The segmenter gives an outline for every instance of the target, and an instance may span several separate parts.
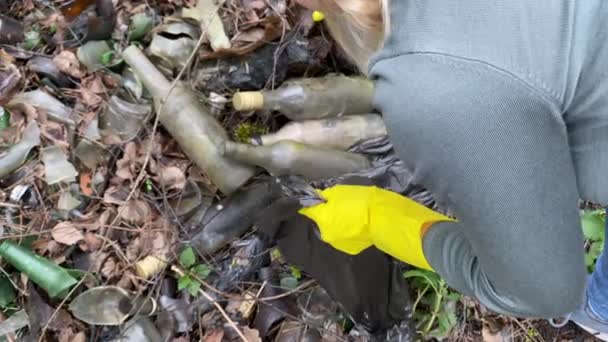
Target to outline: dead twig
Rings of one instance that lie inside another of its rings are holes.
[[[287,297],[295,293],[302,291],[310,286],[311,286],[317,282],[313,280],[309,280],[300,285],[295,288],[288,291],[279,295],[272,296],[268,297],[257,298],[258,301],[272,301],[286,297]]]

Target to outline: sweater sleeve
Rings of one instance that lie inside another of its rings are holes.
[[[580,225],[576,179],[565,126],[557,107],[525,83],[509,74],[484,63],[443,55],[427,54],[409,54],[378,61],[371,69],[371,75],[376,81],[376,106],[383,114],[396,151],[413,173],[416,181],[434,193],[438,202],[450,207],[456,215],[458,223],[440,223],[431,227],[423,241],[425,254],[432,267],[454,288],[475,298],[493,311],[520,317],[555,317],[576,309],[581,302],[585,284],[583,238]]]

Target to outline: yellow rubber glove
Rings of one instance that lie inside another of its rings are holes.
[[[398,259],[411,265],[430,270],[432,269],[424,256],[422,244],[423,228],[440,221],[453,221],[452,219],[435,212],[412,200],[393,192],[375,187],[367,186],[338,185],[320,192],[327,202],[316,206],[301,209],[299,213],[315,221],[319,228],[322,240],[339,250],[352,255],[359,253],[373,245],[380,250]]]

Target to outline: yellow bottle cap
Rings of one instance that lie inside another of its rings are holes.
[[[316,22],[320,22],[324,20],[325,18],[325,14],[323,12],[319,11],[314,11],[312,14],[313,21]]]
[[[159,258],[160,257],[150,255],[143,259],[139,261],[135,264],[136,274],[140,277],[144,279],[149,279],[158,274],[166,267],[169,266],[167,262]]]
[[[232,101],[234,109],[238,111],[248,111],[253,110],[262,109],[264,105],[264,95],[260,92],[237,92],[233,97]]]

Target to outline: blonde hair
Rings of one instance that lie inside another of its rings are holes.
[[[362,73],[366,74],[370,56],[381,48],[388,33],[388,29],[390,25],[388,12],[389,0],[320,0],[321,9],[326,15],[326,24],[332,36],[345,53],[359,69]]]

